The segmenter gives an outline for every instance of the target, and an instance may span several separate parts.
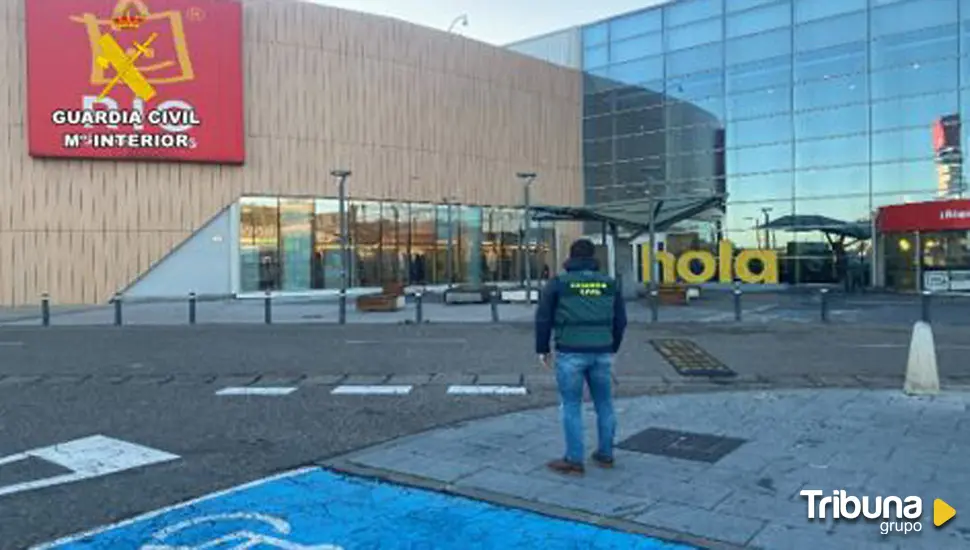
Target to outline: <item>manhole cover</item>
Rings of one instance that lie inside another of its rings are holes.
[[[650,341],[652,345],[663,358],[682,376],[692,376],[725,377],[736,376],[735,372],[690,340],[684,339],[656,339]]]
[[[623,449],[631,451],[713,464],[745,443],[743,439],[657,428],[648,428],[622,441],[617,447]]]

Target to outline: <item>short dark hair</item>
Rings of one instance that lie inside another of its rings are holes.
[[[569,254],[570,258],[580,259],[583,258],[595,258],[595,246],[591,240],[583,238],[585,239],[579,239],[573,242],[570,247]]]

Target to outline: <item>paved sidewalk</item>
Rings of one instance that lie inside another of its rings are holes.
[[[642,397],[618,400],[619,442],[649,427],[744,439],[738,448],[712,463],[618,449],[616,469],[603,471],[590,465],[584,477],[567,477],[548,471],[543,464],[563,451],[557,408],[527,411],[463,424],[398,440],[331,461],[332,466],[616,527],[679,540],[708,548],[820,549],[911,548],[970,548],[970,397],[970,393],[945,393],[936,397],[911,398],[895,390],[831,389],[825,390],[749,391]],[[844,490],[851,496],[920,496],[923,503],[922,530],[918,533],[881,535],[879,521],[807,520],[808,501],[798,493],[802,489]],[[957,516],[938,530],[933,525],[933,500],[939,497],[957,509]],[[588,449],[596,442],[591,406],[587,405],[586,437]]]

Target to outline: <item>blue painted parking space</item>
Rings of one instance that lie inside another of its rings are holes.
[[[685,550],[694,548],[633,534],[620,532],[449,495],[336,473],[318,468],[309,468],[253,483],[107,527],[39,547],[45,549],[113,550],[123,548],[146,550],[207,550],[239,548],[298,550],[451,550],[520,548],[606,550]]]

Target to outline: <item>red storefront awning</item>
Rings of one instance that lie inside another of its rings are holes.
[[[933,201],[886,206],[879,209],[877,221],[877,228],[880,233],[918,231],[970,230],[970,200],[962,200]]]

